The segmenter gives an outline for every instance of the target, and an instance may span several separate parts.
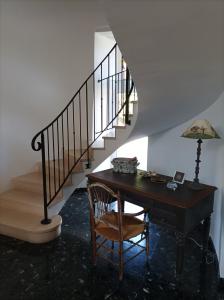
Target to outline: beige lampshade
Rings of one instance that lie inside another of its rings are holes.
[[[207,120],[195,120],[190,127],[186,129],[182,135],[182,137],[196,139],[207,139],[220,138],[218,134]]]

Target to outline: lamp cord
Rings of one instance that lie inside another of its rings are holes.
[[[206,253],[206,264],[210,264],[214,263],[215,258],[215,254],[209,250],[207,250]],[[194,238],[190,237],[188,237],[188,239],[194,242],[200,249],[201,251],[203,248],[203,246],[197,242]]]

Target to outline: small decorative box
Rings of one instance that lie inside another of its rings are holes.
[[[132,158],[117,157],[119,158],[114,158],[111,162],[111,163],[113,166],[113,168],[114,172],[127,173],[132,173],[132,174],[137,172],[137,167],[139,164],[139,163],[136,157]]]

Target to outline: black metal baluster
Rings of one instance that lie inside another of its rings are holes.
[[[55,164],[55,147],[54,132],[54,122],[52,125],[52,138],[53,154],[53,166],[54,182],[54,191],[56,194],[56,179]]]
[[[61,115],[62,119],[62,148],[63,154],[62,152],[63,162],[63,181],[65,178],[65,153],[64,138],[64,125],[63,114]]]
[[[81,98],[80,89],[79,92],[79,111],[80,125],[80,157],[82,154],[82,130],[81,125],[82,127],[81,116]]]
[[[74,155],[73,160],[73,164],[75,164],[76,159],[75,155],[76,157],[75,152],[76,142],[75,138],[76,140],[75,129],[75,122],[74,113],[75,115],[74,106],[74,100],[72,103],[73,119],[72,117],[73,123],[73,148],[74,146],[73,153],[73,157]]]
[[[69,121],[68,106],[66,111],[67,119],[67,145],[68,149],[67,150],[67,157],[68,163],[67,161],[68,166],[67,164],[68,167],[68,171],[67,173],[69,172],[70,168],[70,152],[69,137]]]
[[[122,97],[122,106],[123,108],[122,113],[123,119],[123,123],[125,123],[125,111],[124,102],[125,104],[124,97],[125,97],[124,92],[124,88],[125,84],[124,86],[123,74],[122,73],[122,78],[121,82],[122,86],[122,95],[121,93]]]
[[[49,135],[49,130],[47,127],[47,151],[48,155],[47,153],[48,159],[48,181],[49,197],[51,201],[51,173],[50,169],[51,167],[50,162],[51,164],[50,159],[50,150]]]
[[[93,129],[94,135],[94,139],[95,141],[96,127],[95,129],[96,125],[96,119],[95,121],[96,117],[95,101],[95,73],[93,73],[93,125],[94,129],[93,127],[94,131]]]
[[[121,106],[121,100],[120,85],[120,75],[118,72],[117,78],[118,76],[117,83],[117,88],[118,102],[118,112],[120,110]],[[119,114],[118,116],[118,122],[119,120]],[[122,111],[120,113],[122,116]]]
[[[101,133],[103,130],[103,94],[102,79],[102,63],[101,65]]]
[[[86,131],[87,139],[87,161],[86,168],[88,169],[90,168],[90,164],[89,149],[89,122],[88,107],[88,85],[86,81],[86,127],[87,133]]]
[[[123,107],[124,101],[124,90],[123,85],[124,87],[123,77],[123,73],[120,73],[120,94],[121,100],[120,98],[121,103],[121,107]],[[123,124],[125,119],[124,113],[124,109],[122,109],[122,113],[121,116],[122,114]],[[123,68],[122,65],[122,58],[121,61],[121,69]]]
[[[126,124],[130,125],[129,114],[129,98],[130,82],[130,74],[128,68],[126,70],[126,90],[125,95],[126,93],[126,98],[125,102],[126,100],[125,111],[125,124]]]
[[[121,91],[122,99],[122,107],[123,107],[125,102],[124,97],[125,99],[124,90],[124,86],[125,88],[124,81],[124,75],[125,74],[121,73],[121,80],[122,88],[121,86],[122,92]],[[125,122],[125,106],[122,111],[123,121],[124,124]]]
[[[46,176],[46,172],[45,149],[45,141],[44,134],[42,131],[41,136],[41,146],[42,164],[42,173],[43,185],[43,189],[44,207],[44,219],[40,223],[45,225],[51,223],[51,221],[48,217],[48,212],[47,205],[48,207],[47,198],[47,191]]]
[[[60,148],[59,144],[60,146],[59,135],[59,130],[58,117],[56,123],[57,121],[57,148],[58,164],[58,190],[60,187]]]
[[[117,113],[117,105],[118,107],[117,102],[117,45],[115,48],[115,117]],[[118,122],[118,120],[115,121]]]
[[[110,121],[110,109],[109,94],[109,89],[110,85],[109,87],[110,70],[110,56],[108,56],[108,70],[107,85],[107,114],[108,112],[107,117],[107,123],[111,122]]]
[[[114,101],[113,96],[114,98],[114,93],[113,88],[114,90],[114,84],[113,83],[114,79],[113,78],[114,78],[112,75],[111,79],[112,77],[111,87],[112,89],[111,93],[112,101],[112,128],[113,126],[114,110],[113,112],[114,109]]]

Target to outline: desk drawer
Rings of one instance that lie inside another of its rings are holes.
[[[176,222],[177,222],[176,218],[176,214],[172,212],[158,208],[151,208],[149,213],[150,221],[152,221],[154,223],[169,225],[172,227],[176,227]]]
[[[152,209],[150,208],[154,206],[153,205],[154,201],[148,198],[140,197],[134,194],[128,194],[127,192],[123,193],[122,191],[121,196],[121,198],[123,201],[132,203],[141,207],[147,208],[148,209]]]

